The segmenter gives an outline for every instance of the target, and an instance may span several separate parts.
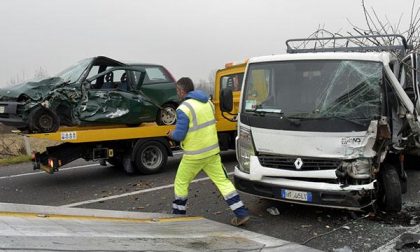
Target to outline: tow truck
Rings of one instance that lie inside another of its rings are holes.
[[[40,169],[50,174],[59,171],[60,167],[80,158],[90,161],[96,161],[105,166],[107,161],[111,165],[122,167],[127,174],[139,173],[144,174],[152,174],[157,173],[164,169],[169,155],[173,157],[173,151],[179,150],[179,145],[166,137],[168,131],[174,129],[175,125],[163,126],[154,123],[144,123],[136,127],[129,127],[125,125],[60,127],[58,131],[51,133],[45,133],[27,134],[28,137],[55,141],[61,144],[48,146],[44,152],[33,153],[32,159],[34,171]],[[240,88],[246,66],[245,62],[240,64],[230,63],[226,64],[224,68],[216,71],[214,94],[210,97],[215,105],[215,115],[217,122],[216,126],[218,131],[220,146],[221,150],[235,149],[236,125],[235,116],[239,106]],[[231,87],[233,91],[233,107],[231,111],[223,112],[220,108],[220,92],[227,87]]]

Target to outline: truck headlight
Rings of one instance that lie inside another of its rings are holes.
[[[237,140],[237,159],[239,163],[239,167],[238,167],[242,172],[249,173],[250,171],[250,157],[251,155],[255,155],[255,152],[252,139],[251,130],[247,128],[241,126],[239,130],[239,134]]]

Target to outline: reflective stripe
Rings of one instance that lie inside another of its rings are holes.
[[[208,101],[213,111],[214,114],[215,112],[215,108],[213,103],[209,100],[210,101]]]
[[[185,101],[182,103],[190,110],[192,117],[193,128],[195,125],[196,127],[198,123],[197,120],[196,114],[192,106],[192,105]]]
[[[237,191],[233,191],[233,192],[225,196],[224,197],[225,201],[226,200],[230,199],[238,195]]]
[[[201,129],[205,127],[210,126],[216,124],[216,122],[213,118],[213,120],[203,123],[199,125],[194,126],[188,129],[189,133],[190,132]]]
[[[208,126],[212,125],[216,123],[216,121],[214,120],[198,125],[198,122],[197,117],[195,111],[191,104],[185,101],[183,104],[189,109],[191,113],[193,126],[190,129],[189,127],[189,131],[194,131]],[[215,110],[214,112],[214,106],[209,100],[209,103],[213,111],[214,114]]]
[[[184,201],[187,200],[187,197],[183,197],[175,195],[175,200],[180,200]]]
[[[172,207],[174,209],[182,210],[186,210],[186,206],[179,205],[175,204],[173,204]]]
[[[219,147],[218,143],[217,143],[213,145],[199,150],[194,151],[190,151],[184,150],[184,154],[189,155],[194,155],[199,154],[215,149]]]
[[[240,208],[241,207],[242,207],[245,205],[241,202],[243,201],[240,201],[234,204],[230,205],[230,208],[234,211]]]

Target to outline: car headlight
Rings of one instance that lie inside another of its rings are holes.
[[[255,152],[252,140],[252,137],[250,129],[241,126],[239,130],[239,134],[237,140],[237,158],[239,163],[239,167],[238,167],[242,172],[249,173],[250,171],[250,156],[255,155]]]

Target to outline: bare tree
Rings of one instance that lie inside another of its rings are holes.
[[[205,80],[201,79],[197,82],[196,83],[195,88],[201,90],[202,90],[209,94],[213,94],[213,84],[211,83],[209,83]]]
[[[333,32],[326,29],[325,26],[319,26],[317,30],[307,38],[313,39],[292,45],[296,49],[308,48],[312,49],[330,47],[349,47],[349,42],[354,46],[387,46],[401,43],[401,41],[397,41],[399,37],[390,36],[396,34],[401,35],[405,38],[408,45],[408,50],[404,53],[418,52],[420,48],[420,7],[416,6],[416,0],[413,0],[410,6],[410,15],[408,25],[403,28],[402,22],[403,18],[403,14],[400,15],[397,23],[392,23],[388,17],[380,18],[374,8],[367,9],[365,0],[361,0],[362,8],[366,27],[361,27],[354,25],[351,21],[347,19],[352,27],[350,31],[343,33],[341,31]],[[360,37],[353,39],[341,40],[341,45],[339,38],[343,38],[345,37]],[[362,36],[367,36],[365,35],[374,36],[367,38],[359,38]],[[319,40],[319,38],[332,38],[330,39],[323,39]],[[376,37],[374,35],[382,35]]]
[[[18,84],[30,80],[28,79],[37,80],[35,81],[40,80],[50,76],[49,75],[46,69],[42,67],[40,67],[36,69],[35,68],[33,76],[30,78],[25,77],[27,76],[25,71],[21,71],[23,72],[17,74],[14,76],[9,80],[9,84],[12,85]]]
[[[39,68],[35,70],[34,74],[34,78],[35,80],[39,80],[49,77],[49,75],[45,68],[41,67],[39,67]]]

